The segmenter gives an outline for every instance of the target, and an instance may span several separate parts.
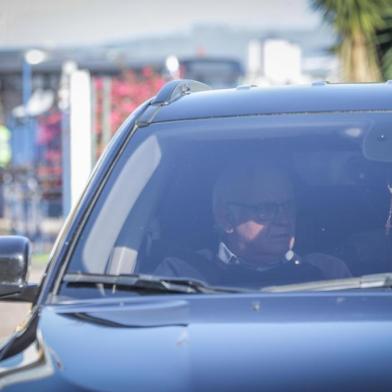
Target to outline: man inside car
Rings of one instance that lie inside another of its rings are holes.
[[[157,275],[184,277],[203,280],[213,284],[259,287],[347,277],[352,276],[345,264],[337,258],[322,254],[316,254],[300,257],[294,251],[296,219],[296,203],[293,185],[286,171],[270,161],[261,161],[257,158],[241,162],[226,169],[219,177],[214,186],[212,208],[219,241],[215,250],[203,250],[193,255],[166,258],[155,271]]]

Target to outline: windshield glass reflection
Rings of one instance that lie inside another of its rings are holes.
[[[391,240],[386,225],[390,213],[392,166],[385,158],[377,160],[377,147],[364,146],[364,141],[376,128],[385,130],[390,116],[385,114],[330,114],[301,116],[266,116],[208,121],[193,121],[163,125],[157,124],[138,131],[116,166],[82,234],[68,271],[112,275],[139,273],[172,278],[190,278],[214,286],[251,288],[336,279],[391,271]]]

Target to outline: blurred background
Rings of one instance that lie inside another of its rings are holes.
[[[254,84],[263,86],[310,83],[321,79],[336,82],[365,82],[382,81],[392,77],[392,0],[215,0],[161,1],[145,0],[139,3],[134,0],[70,0],[59,2],[47,0],[0,0],[0,234],[20,234],[30,238],[34,248],[33,279],[38,279],[60,227],[79,195],[94,165],[122,121],[141,103],[155,94],[166,81],[179,78],[195,79],[217,88],[228,88],[243,84]]]

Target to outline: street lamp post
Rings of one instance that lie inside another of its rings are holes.
[[[30,117],[31,113],[29,109],[29,104],[31,99],[32,93],[33,82],[32,67],[45,61],[47,54],[41,50],[31,49],[24,53],[22,61],[22,94],[23,112],[25,120],[25,125],[29,133],[33,131],[32,122]],[[30,191],[27,186],[28,182],[26,178],[23,190],[22,200],[23,218],[20,220],[24,221],[24,226],[23,230],[25,235],[29,233],[29,218],[28,220],[29,210],[34,208],[31,203],[29,196]],[[26,146],[30,145],[29,144],[26,139],[27,134],[25,134],[23,139]],[[37,222],[31,222],[33,227],[36,227]],[[36,217],[36,214],[32,215]]]
[[[23,107],[26,112],[27,112],[27,106],[31,95],[32,79],[32,72],[31,65],[27,60],[26,62],[26,57],[23,58],[22,73],[22,97]]]

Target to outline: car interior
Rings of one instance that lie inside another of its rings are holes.
[[[124,260],[128,258],[129,239],[138,229],[141,234],[135,264],[126,263],[128,272],[133,272],[153,274],[159,263],[169,256],[184,255],[203,249],[217,249],[218,237],[212,213],[212,189],[219,174],[237,155],[237,150],[264,155],[274,151],[274,156],[281,157],[280,164],[287,168],[295,187],[297,204],[296,252],[301,255],[312,253],[322,253],[335,256],[344,261],[354,276],[391,271],[391,233],[387,233],[385,227],[391,199],[387,186],[392,175],[392,165],[366,160],[356,144],[327,139],[324,143],[295,140],[283,140],[259,143],[235,141],[225,143],[193,143],[191,150],[183,145],[173,156],[181,165],[169,166],[175,168],[157,190],[161,194],[153,200],[155,205],[148,217],[148,222],[138,222],[139,227],[135,228],[135,213],[128,216],[117,239],[114,249],[120,249]],[[113,266],[123,263],[120,259],[108,264]],[[145,198],[141,197],[139,202],[144,204]],[[143,192],[149,192],[147,187]]]

